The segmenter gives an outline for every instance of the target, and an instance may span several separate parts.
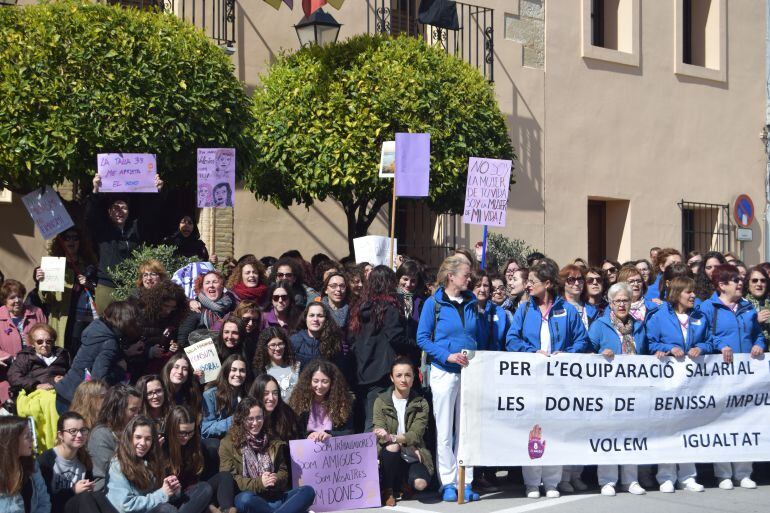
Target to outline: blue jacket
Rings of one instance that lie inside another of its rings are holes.
[[[765,350],[766,344],[761,327],[757,320],[757,313],[751,303],[741,297],[735,313],[723,304],[715,291],[712,297],[704,301],[700,306],[700,310],[708,321],[710,328],[712,346],[715,351],[719,351],[728,346],[732,348],[735,353],[749,353],[755,344]]]
[[[461,369],[459,365],[447,362],[447,358],[453,353],[457,353],[464,349],[473,350],[479,349],[484,350],[489,347],[488,341],[489,331],[485,331],[482,324],[479,320],[481,316],[477,308],[477,300],[471,291],[463,292],[463,318],[460,317],[458,309],[445,296],[443,285],[424,302],[417,331],[417,342],[420,348],[428,354],[433,365],[445,371],[459,373]],[[436,309],[437,302],[439,306],[438,315]]]
[[[587,333],[579,314],[576,309],[561,297],[557,296],[548,317],[548,324],[551,337],[551,352],[559,351],[563,352],[578,353],[588,352],[590,348]],[[535,303],[534,298],[530,298],[529,302],[518,307],[506,337],[506,350],[516,352],[536,352],[541,349],[540,334],[542,318],[538,307]]]
[[[487,350],[499,351],[504,349],[505,343],[506,335],[511,323],[513,316],[510,311],[496,305],[492,301],[488,301],[486,305],[484,313],[479,319],[481,333],[490,333],[488,340]]]
[[[36,461],[34,472],[31,476],[32,484],[32,495],[29,513],[50,513],[51,509],[51,502],[46,485]],[[4,513],[25,513],[25,507],[23,498],[21,492],[13,495],[0,494],[0,510]]]
[[[709,322],[701,311],[694,309],[689,313],[689,323],[687,329],[687,341],[685,342],[677,315],[670,303],[666,302],[658,307],[646,320],[646,331],[650,354],[653,354],[658,351],[669,352],[676,346],[685,351],[697,346],[704,354],[713,353],[713,347],[711,342]]]
[[[110,465],[108,484],[107,498],[119,513],[144,513],[164,503],[168,502],[168,497],[162,488],[149,492],[147,491],[143,492],[134,487],[128,480],[122,472],[117,458],[113,458]]]
[[[218,388],[213,387],[206,390],[203,394],[203,417],[201,423],[201,438],[223,438],[229,429],[232,423],[232,413],[225,416],[223,411],[217,411],[215,394]],[[230,410],[234,411],[237,404],[237,400]]]
[[[600,353],[606,349],[612,350],[614,354],[619,355],[623,354],[621,343],[621,338],[616,328],[612,325],[611,316],[611,311],[608,309],[603,316],[596,320],[591,326],[589,330],[589,338],[595,352]],[[629,315],[633,326],[632,332],[637,355],[648,355],[647,341],[645,333],[644,323],[638,321]]]
[[[654,282],[648,286],[648,289],[644,297],[648,300],[660,299],[660,293],[659,286],[662,275],[663,274],[659,272],[656,277]]]

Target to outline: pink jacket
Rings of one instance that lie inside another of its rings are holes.
[[[0,308],[0,360],[9,356],[15,357],[17,353],[21,351],[22,347],[22,339],[16,326],[13,322],[10,314],[6,305]],[[24,319],[23,324],[23,332],[28,335],[29,329],[35,324],[41,322],[47,322],[46,316],[40,308],[34,306],[26,305],[23,315]],[[8,391],[9,385],[7,381],[7,373],[8,367],[4,367],[0,366],[0,403],[4,402],[8,397]],[[5,363],[10,366],[10,361]]]

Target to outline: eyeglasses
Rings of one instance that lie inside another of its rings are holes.
[[[567,278],[566,278],[565,282],[570,285],[574,285],[576,283],[581,283],[585,281],[583,277],[569,277]]]
[[[276,277],[280,279],[283,278],[291,278],[295,275],[291,272],[285,273],[277,272],[276,275]]]
[[[37,339],[33,340],[33,343],[37,345],[52,345],[54,344],[54,340],[50,339]]]
[[[330,284],[329,283],[328,288],[334,290],[339,289],[344,290],[346,289],[346,285],[343,283],[341,284]]]
[[[195,433],[195,431],[179,431],[178,434],[181,437],[188,438],[192,437]]]
[[[272,295],[272,301],[276,302],[283,301],[287,301],[288,299],[288,295],[285,294],[281,295],[276,294]]]
[[[505,292],[506,288],[505,285],[501,285],[496,287],[492,288],[493,292]]]
[[[617,272],[617,268],[613,266],[605,269],[602,271],[608,274],[612,274]]]
[[[630,300],[626,299],[616,299],[618,300],[613,300],[612,303],[617,306],[625,305],[630,304]]]
[[[601,284],[602,282],[601,278],[591,277],[587,278],[586,279],[586,283],[591,284]]]
[[[630,285],[639,285],[643,284],[643,281],[640,279],[630,279],[626,282]]]
[[[79,433],[84,436],[86,435],[90,432],[90,428],[84,427],[79,429],[74,428],[68,429],[63,429],[62,432],[65,432],[74,437],[75,436]]]
[[[737,284],[741,284],[742,282],[741,278],[740,277],[736,277],[726,281],[729,282],[735,283]]]
[[[245,422],[251,424],[261,422],[264,420],[264,415],[259,415],[261,416],[249,417],[245,418]]]
[[[750,283],[754,284],[761,283],[766,283],[767,280],[764,278],[751,278],[750,281]]]
[[[163,390],[157,389],[159,390],[155,390],[147,391],[146,394],[149,397],[161,396],[165,394],[164,393]]]
[[[267,347],[269,350],[274,351],[285,347],[285,343],[281,343],[279,344],[268,344]]]
[[[146,273],[142,273],[142,278],[155,278],[159,277],[159,273],[153,272],[144,272]]]

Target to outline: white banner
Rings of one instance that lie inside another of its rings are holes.
[[[770,369],[767,358],[753,359],[747,354],[736,354],[732,364],[724,363],[721,355],[702,356],[694,360],[668,357],[662,361],[652,356],[615,356],[611,361],[600,355],[560,354],[548,357],[540,354],[479,351],[469,355],[471,364],[462,371],[459,463],[466,466],[637,464],[770,460],[770,428],[766,429],[770,415]]]

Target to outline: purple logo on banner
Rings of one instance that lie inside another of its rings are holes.
[[[463,223],[474,224],[505,227],[506,211],[510,182],[511,168],[511,161],[470,157],[469,162],[464,210]]]
[[[156,178],[157,168],[155,154],[114,153],[110,154],[97,154],[97,169],[102,181],[100,192],[130,192],[157,193]]]
[[[372,433],[330,438],[327,442],[316,442],[309,440],[290,440],[290,447],[293,487],[304,485],[312,486],[316,493],[316,500],[311,509],[318,512],[375,507],[381,506],[380,496],[376,436]]]
[[[430,146],[430,134],[424,133],[395,133],[396,151],[395,163],[396,197],[429,197]]]

